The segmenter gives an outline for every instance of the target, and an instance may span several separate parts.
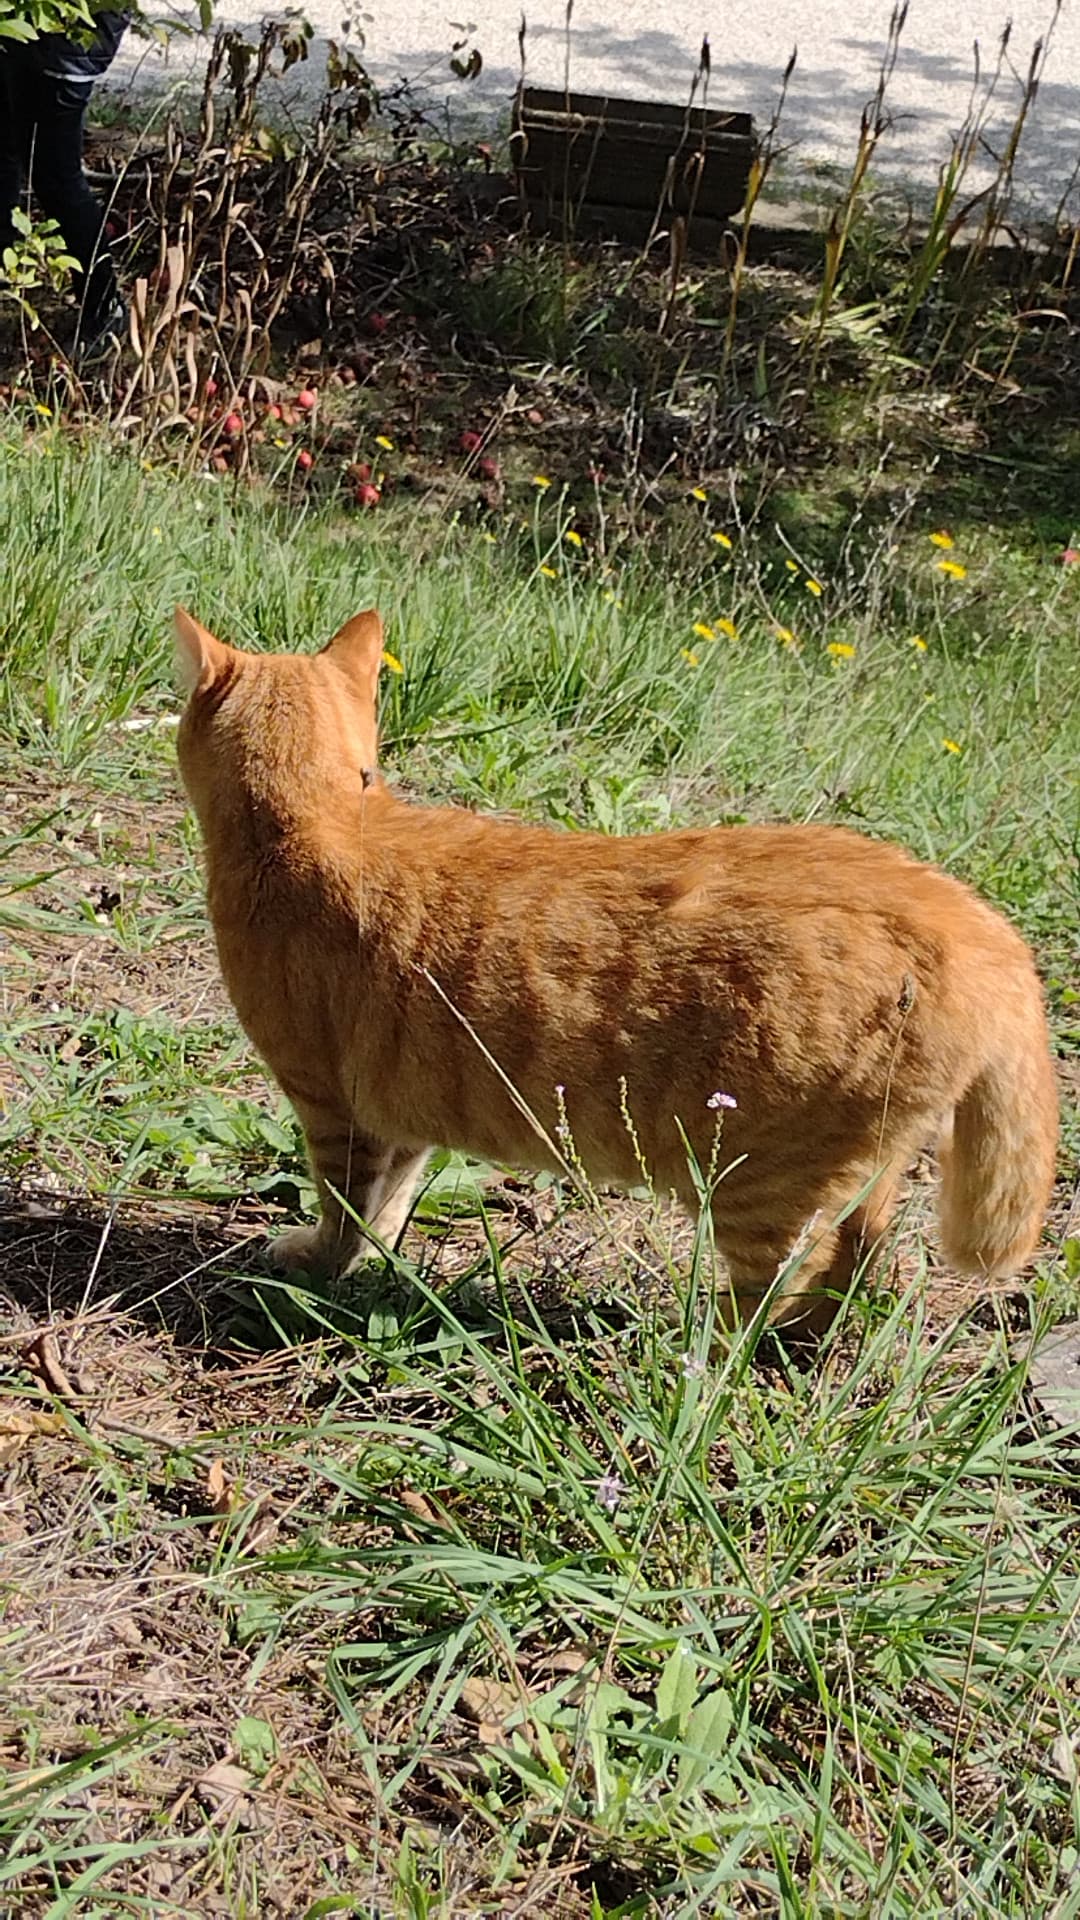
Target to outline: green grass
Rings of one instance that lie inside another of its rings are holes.
[[[615,832],[701,819],[844,818],[966,875],[1014,916],[1039,949],[1065,1067],[1077,1055],[1078,700],[1075,658],[1080,581],[1031,522],[999,524],[985,484],[942,548],[933,496],[877,500],[838,523],[826,490],[743,525],[717,500],[693,508],[676,540],[611,553],[566,542],[567,503],[538,490],[484,527],[444,519],[415,499],[363,520],[153,468],[96,433],[77,441],[33,413],[9,417],[0,440],[0,731],[8,744],[1,798],[0,934],[7,947],[0,1164],[14,1182],[52,1181],[106,1205],[95,1246],[47,1224],[8,1282],[109,1385],[18,1446],[39,1533],[10,1548],[1,1896],[26,1915],[231,1912],[614,1915],[1071,1915],[1080,1912],[1074,1441],[1050,1431],[1026,1384],[1029,1353],[1045,1326],[1074,1309],[1080,1250],[1061,1223],[1022,1296],[951,1313],[908,1220],[901,1292],[858,1301],[821,1359],[804,1372],[748,1334],[726,1346],[714,1340],[712,1250],[674,1238],[664,1209],[610,1207],[605,1229],[552,1188],[528,1191],[544,1215],[534,1244],[503,1193],[484,1201],[449,1168],[404,1256],[339,1299],[259,1283],[224,1230],[230,1198],[293,1207],[308,1197],[293,1126],[235,1034],[206,940],[196,848],[174,773],[169,622],[177,598],[240,645],[311,648],[361,605],[379,603],[402,674],[387,673],[383,719],[388,770],[423,794]],[[223,1753],[243,1766],[255,1818],[213,1821],[196,1783]],[[119,1687],[85,1621],[128,1609],[148,1644]],[[190,1249],[168,1269],[159,1232],[199,1201]],[[545,1248],[563,1258],[559,1333],[541,1303]],[[13,1405],[57,1410],[38,1373],[13,1373]],[[141,1677],[143,1661],[180,1678],[165,1703]],[[1062,1199],[1075,1177],[1076,1115],[1068,1109]],[[232,1504],[210,1497],[212,1462],[224,1462]],[[155,1897],[150,1862],[174,1888]]]
[[[171,782],[168,735],[117,733],[124,720],[176,711],[169,666],[171,605],[181,598],[240,645],[297,648],[319,644],[360,604],[379,602],[403,676],[386,675],[383,720],[390,764],[429,790],[620,831],[690,817],[846,815],[968,875],[1035,930],[1071,923],[1080,801],[1073,744],[1078,697],[1071,667],[1080,602],[1080,570],[1055,566],[1051,550],[974,514],[947,551],[929,541],[938,524],[909,506],[850,531],[827,570],[811,547],[793,551],[766,517],[743,534],[723,504],[706,502],[677,555],[648,548],[609,570],[602,556],[560,540],[560,503],[543,494],[492,530],[440,523],[424,506],[402,505],[358,527],[328,510],[270,504],[224,485],[144,469],[97,438],[79,448],[41,422],[23,438],[9,431],[0,463],[0,511],[6,531],[0,631],[5,661],[0,717],[25,754],[61,778],[123,780],[157,792]],[[731,619],[739,638],[700,639],[694,627]],[[962,580],[941,573],[941,562],[967,569]]]

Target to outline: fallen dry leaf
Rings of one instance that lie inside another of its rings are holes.
[[[195,1788],[197,1796],[210,1811],[215,1824],[223,1824],[234,1820],[248,1829],[256,1824],[255,1806],[248,1792],[253,1783],[253,1774],[233,1762],[219,1759],[197,1780]]]
[[[48,1329],[42,1329],[21,1351],[21,1360],[38,1378],[51,1394],[67,1402],[76,1402],[81,1396],[61,1363],[56,1336]]]
[[[232,1509],[235,1489],[233,1483],[228,1479],[223,1461],[215,1458],[208,1467],[206,1479],[206,1489],[211,1511],[220,1516],[226,1517]]]
[[[540,1656],[531,1664],[535,1671],[550,1674],[571,1674],[579,1672],[588,1665],[591,1657],[584,1649],[577,1647],[567,1647]]]
[[[1075,1786],[1080,1778],[1077,1759],[1077,1747],[1074,1737],[1063,1731],[1054,1740],[1051,1750],[1051,1760],[1055,1771],[1071,1786]]]
[[[459,1709],[476,1724],[479,1740],[486,1745],[501,1744],[506,1740],[511,1722],[520,1723],[523,1709],[528,1706],[528,1697],[522,1688],[515,1688],[495,1678],[475,1675],[465,1679],[458,1698]]]
[[[109,1623],[117,1639],[132,1650],[141,1650],[145,1644],[144,1637],[135,1620],[129,1615],[122,1612],[117,1612],[110,1615]]]
[[[1044,1413],[1059,1426],[1068,1427],[1080,1425],[1080,1323],[1074,1322],[1058,1326],[1042,1339],[1031,1358],[1029,1376],[1032,1391]]]
[[[404,1488],[400,1494],[401,1503],[419,1519],[423,1520],[426,1524],[445,1529],[447,1523],[423,1494],[410,1488]]]
[[[6,1403],[0,1405],[0,1465],[4,1465],[15,1456],[33,1436],[54,1436],[65,1431],[65,1423],[62,1415],[38,1409],[25,1410]]]
[[[239,1510],[244,1506],[236,1482],[229,1479],[222,1459],[213,1459],[208,1467],[206,1477],[206,1494],[210,1509],[221,1521],[234,1520],[236,1524],[230,1536],[236,1549],[254,1553],[266,1551],[278,1533],[281,1520],[272,1495],[265,1493],[250,1501],[246,1512],[241,1515]]]
[[[254,1554],[264,1552],[271,1546],[279,1531],[280,1519],[271,1494],[264,1494],[255,1502],[240,1528],[237,1544],[243,1551]]]

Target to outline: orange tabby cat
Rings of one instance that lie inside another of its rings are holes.
[[[177,742],[182,773],[205,836],[210,910],[225,982],[244,1027],[295,1108],[306,1135],[323,1208],[319,1226],[286,1233],[274,1246],[280,1264],[342,1272],[369,1246],[338,1194],[384,1244],[398,1238],[429,1149],[436,1144],[531,1168],[559,1168],[567,1140],[596,1184],[641,1182],[628,1110],[654,1187],[696,1204],[683,1130],[701,1167],[709,1163],[718,1122],[724,1127],[713,1219],[740,1311],[751,1311],[799,1238],[807,1250],[773,1316],[824,1325],[866,1249],[885,1232],[898,1179],[922,1145],[939,1142],[942,1244],[958,1269],[1006,1276],[1037,1245],[1056,1158],[1057,1107],[1041,993],[1029,950],[1006,921],[959,882],[891,847],[833,827],[740,826],[622,838],[570,833],[402,801],[376,773],[376,697],[384,631],[375,611],[359,614],[315,657],[247,655],[226,646],[178,609],[179,656],[191,692]]]

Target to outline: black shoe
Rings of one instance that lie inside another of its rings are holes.
[[[81,365],[91,364],[105,359],[120,349],[127,327],[128,316],[126,307],[119,297],[114,297],[99,314],[86,317],[81,328],[75,356]]]

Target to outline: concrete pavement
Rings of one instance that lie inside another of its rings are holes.
[[[562,86],[569,58],[570,85],[577,89],[680,101],[686,99],[704,33],[709,35],[712,61],[710,101],[769,120],[789,53],[799,50],[782,127],[792,154],[786,180],[797,185],[801,166],[813,161],[851,162],[863,104],[873,93],[888,34],[890,0],[731,0],[723,8],[714,0],[576,0],[568,25],[562,0],[524,0],[527,77],[536,84]],[[1014,27],[987,126],[991,142],[1000,141],[1014,114],[1035,43],[1049,35],[1039,94],[1020,151],[1017,178],[1021,203],[1051,210],[1080,162],[1080,0],[1064,0],[1057,19],[1050,0],[981,0],[911,0],[888,97],[895,120],[877,153],[878,174],[931,182],[968,105],[978,51],[984,85],[996,64],[1001,34],[1010,10]],[[519,75],[518,0],[399,0],[372,6],[352,16],[365,37],[367,62],[380,86],[407,76],[458,130],[471,129],[506,112]],[[339,36],[348,7],[342,0],[311,0],[305,9],[317,34],[314,59],[281,82],[283,102],[299,104],[316,85],[327,39]],[[132,42],[114,78],[119,83],[140,64],[142,82],[189,72],[197,48],[189,42],[177,46],[164,63]],[[463,36],[484,55],[480,79],[462,83],[449,72],[450,44]],[[254,24],[270,9],[254,0],[223,0],[217,17]],[[1080,218],[1080,188],[1073,186],[1072,215]],[[456,32],[449,16],[457,14],[470,31]]]

